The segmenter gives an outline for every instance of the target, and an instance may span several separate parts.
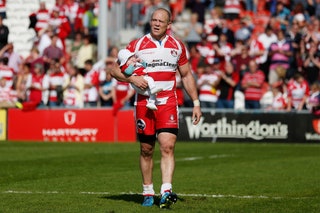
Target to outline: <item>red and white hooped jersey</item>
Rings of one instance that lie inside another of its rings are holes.
[[[289,96],[292,100],[292,106],[296,109],[297,109],[304,96],[309,96],[309,87],[308,82],[304,80],[302,83],[299,83],[293,80],[290,80],[288,83],[287,87],[288,91],[288,98]]]
[[[8,88],[12,88],[13,84],[13,82],[15,75],[14,69],[6,65],[0,65],[0,78],[5,78],[6,80],[6,87]]]
[[[178,66],[184,65],[188,62],[186,48],[182,42],[169,35],[167,35],[162,41],[158,41],[152,38],[150,34],[148,34],[140,38],[129,43],[127,47],[131,52],[135,52],[138,58],[142,59],[147,64],[146,71],[150,77],[154,79],[156,86],[163,89],[163,91],[159,92],[157,96],[157,104],[160,105],[169,104],[176,105],[177,101],[176,92],[176,73]],[[138,95],[136,104],[141,105],[139,104],[146,105],[146,96]]]
[[[63,87],[66,80],[66,75],[62,72],[53,72],[55,73],[51,73],[48,77],[50,86],[61,86]],[[55,89],[51,89],[49,93],[49,100],[52,101],[57,101],[57,91]]]

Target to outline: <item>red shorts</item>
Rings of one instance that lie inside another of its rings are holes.
[[[153,110],[148,109],[145,105],[138,105],[136,106],[135,117],[137,133],[139,134],[148,135],[154,135],[156,134],[158,130],[165,129],[178,129],[179,125],[178,114],[178,107],[175,105],[169,105],[165,104],[167,105],[157,105],[158,110],[153,111]]]

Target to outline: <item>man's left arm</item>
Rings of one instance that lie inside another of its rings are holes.
[[[193,122],[194,125],[198,124],[200,120],[202,114],[201,112],[200,103],[198,97],[198,93],[195,80],[192,74],[189,63],[186,63],[186,64],[179,66],[178,70],[179,70],[181,77],[183,85],[186,91],[192,100],[194,105],[193,110],[192,118]]]

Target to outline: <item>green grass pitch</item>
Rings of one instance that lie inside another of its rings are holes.
[[[173,189],[179,196],[178,202],[171,207],[170,212],[197,212],[201,213],[216,212],[267,212],[273,213],[290,212],[313,213],[320,212],[320,144],[245,143],[228,143],[178,142],[176,148],[176,167],[173,185]],[[138,143],[131,144],[115,143],[43,143],[21,142],[0,142],[0,213],[72,212],[80,213],[97,212],[105,213],[112,212],[161,212],[158,206],[148,207],[141,207],[141,177],[138,164],[139,152]],[[159,148],[157,144],[154,166],[154,184],[156,192],[159,193],[160,185]],[[160,201],[157,196],[156,202]]]

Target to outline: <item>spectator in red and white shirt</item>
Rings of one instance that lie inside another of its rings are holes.
[[[50,69],[50,72],[47,73],[49,81],[49,95],[48,106],[51,107],[56,107],[63,106],[63,87],[66,83],[67,79],[67,77],[63,71],[62,72],[62,67],[60,63],[57,60],[54,64],[53,62]]]
[[[270,107],[266,109],[268,109],[277,111],[281,110],[285,110],[287,106],[287,99],[285,95],[282,90],[283,86],[283,83],[281,82],[277,82],[271,86],[272,96],[272,102]]]
[[[213,64],[212,65],[208,64],[206,64],[204,68],[204,72],[200,75],[197,81],[197,85],[199,93],[199,99],[202,107],[209,108],[215,108],[217,103],[219,94],[218,89],[217,89],[220,82],[220,78],[219,73],[221,72],[220,69],[220,63],[219,59],[216,58]]]
[[[306,102],[309,95],[310,90],[308,82],[305,79],[302,74],[297,72],[292,79],[288,82],[287,86],[288,94],[288,103],[287,110],[289,111],[293,109],[299,111],[303,109],[306,109]]]
[[[0,57],[7,57],[8,59],[8,66],[12,68],[16,74],[19,70],[20,69],[20,65],[22,65],[23,61],[22,57],[18,52],[14,51],[14,47],[13,43],[8,43],[7,45],[0,50]]]
[[[93,66],[93,61],[90,59],[85,61],[85,68],[86,72],[84,76],[84,106],[87,107],[96,107],[98,104],[98,99],[99,97],[98,90],[100,83],[99,78],[99,74],[100,76],[99,70],[94,69]]]
[[[16,93],[16,91],[11,88],[6,86],[7,84],[6,79],[0,77],[0,108],[7,108],[16,107],[17,98]]]
[[[54,7],[52,13],[52,15],[49,21],[49,25],[53,28],[54,33],[56,33],[61,40],[63,45],[65,51],[65,40],[69,35],[71,32],[71,27],[68,19],[65,15],[61,15],[60,13],[60,9],[58,7]]]
[[[34,28],[37,34],[41,31],[47,29],[49,25],[50,13],[50,12],[46,7],[46,2],[44,1],[40,1],[39,8],[36,12],[33,13],[29,16],[35,16],[36,20],[35,26]]]
[[[241,7],[240,0],[226,0],[224,6],[223,11],[225,18],[231,20],[236,19],[238,18],[242,8]]]
[[[263,92],[263,87],[265,79],[265,75],[262,71],[258,69],[258,65],[256,64],[255,60],[251,60],[249,63],[249,71],[245,73],[241,82],[241,86],[244,91],[245,97],[245,108],[248,109],[260,109],[260,99],[262,98]]]
[[[2,78],[6,80],[6,87],[8,88],[12,88],[13,86],[14,80],[16,75],[15,74],[14,70],[10,67],[8,65],[8,58],[6,57],[4,57],[0,59],[0,78]]]

